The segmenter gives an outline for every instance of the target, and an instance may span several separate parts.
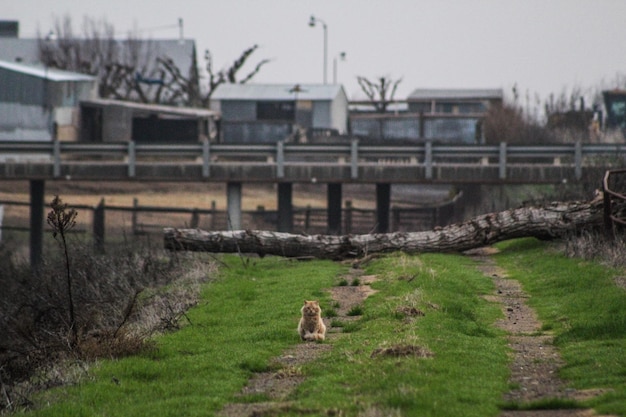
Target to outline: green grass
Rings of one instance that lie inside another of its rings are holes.
[[[433,254],[419,256],[395,254],[374,260],[365,271],[380,278],[372,285],[377,292],[360,305],[360,318],[343,321],[335,316],[332,324],[343,327],[343,333],[326,339],[332,348],[316,360],[298,367],[298,374],[307,378],[290,396],[293,406],[277,415],[313,415],[498,416],[504,392],[508,391],[509,351],[504,333],[493,326],[501,314],[500,307],[481,298],[494,291],[492,280],[478,271],[470,257]],[[347,266],[327,261],[298,262],[272,257],[250,260],[245,268],[238,256],[224,256],[228,268],[223,268],[221,277],[205,286],[201,303],[186,314],[190,321],[178,332],[156,337],[156,348],[140,356],[98,363],[77,386],[53,389],[36,398],[38,404],[51,404],[25,415],[44,416],[211,416],[231,401],[257,402],[268,400],[264,394],[235,397],[253,373],[273,369],[272,359],[300,341],[295,331],[303,299],[320,299],[324,311],[333,312],[338,307],[326,291],[347,273]],[[595,264],[562,257],[550,251],[549,245],[532,240],[520,240],[501,244],[497,262],[522,283],[546,328],[555,333],[556,343],[567,363],[561,374],[577,388],[612,388],[610,392],[588,404],[598,412],[623,416],[626,408],[625,319],[625,293],[611,282],[612,270]],[[397,352],[409,346],[426,355],[386,355],[379,352]],[[414,307],[426,315],[409,318],[399,313],[403,307]],[[508,408],[546,408],[548,403],[503,405]],[[562,402],[558,406],[578,407],[579,403]]]
[[[358,329],[332,341],[334,347],[324,359],[304,366],[309,377],[292,397],[302,410],[319,410],[317,415],[324,414],[321,410],[341,410],[343,416],[367,413],[382,415],[459,416],[497,416],[502,393],[507,389],[508,370],[505,341],[492,324],[500,314],[499,309],[483,300],[480,295],[493,291],[491,280],[478,273],[468,258],[451,255],[430,255],[419,257],[394,255],[376,261],[366,273],[379,275],[380,280],[372,285],[379,292],[366,300],[363,309],[364,316],[358,322]],[[376,349],[409,345],[418,346],[433,353],[433,357],[423,358],[413,356],[399,357],[371,356]],[[400,306],[417,303],[427,314],[414,321],[405,321],[397,317],[396,309]],[[404,276],[417,276],[412,281],[404,280]]]
[[[252,373],[267,369],[271,359],[288,347],[299,342],[296,328],[303,299],[319,298],[328,301],[328,295],[320,289],[330,287],[342,267],[331,262],[300,263],[279,258],[269,258],[253,261],[245,270],[237,257],[225,257],[229,267],[224,269],[222,278],[206,286],[201,304],[187,313],[191,324],[178,331],[158,338],[157,349],[140,357],[131,357],[114,361],[103,361],[90,372],[90,376],[77,386],[51,390],[37,401],[45,403],[49,400],[52,405],[27,414],[41,416],[205,416],[214,414],[242,388]]]
[[[575,389],[611,389],[609,393],[588,402],[598,413],[626,416],[626,291],[616,286],[613,280],[614,276],[623,275],[624,271],[612,269],[595,263],[565,257],[559,254],[548,244],[532,239],[524,239],[500,244],[501,253],[497,257],[498,263],[509,271],[509,275],[521,282],[526,292],[530,294],[529,304],[537,311],[544,328],[555,334],[555,343],[567,365],[561,369],[560,376],[569,382]]]

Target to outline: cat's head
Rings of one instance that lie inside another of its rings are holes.
[[[319,302],[316,300],[311,301],[305,300],[303,306],[301,310],[304,315],[316,315],[320,313],[321,309],[319,305]]]

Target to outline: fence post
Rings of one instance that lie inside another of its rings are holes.
[[[191,215],[190,226],[190,228],[198,228],[199,222],[199,213],[197,208],[194,208]]]
[[[37,271],[42,266],[43,256],[44,208],[45,180],[30,180],[30,263],[33,271]]]
[[[431,142],[430,140],[425,142],[425,175],[426,179],[432,179],[433,175],[433,171],[432,150],[432,140]]]
[[[392,221],[391,230],[399,231],[400,225],[400,210],[399,208],[395,206],[391,208],[391,215]]]
[[[276,169],[276,174],[277,178],[283,178],[285,174],[284,173],[284,142],[282,141],[278,141],[277,144],[277,151],[276,162],[277,166]]]
[[[92,226],[93,230],[94,248],[96,252],[100,253],[104,253],[105,231],[105,201],[103,197],[98,205],[93,209],[93,222]]]
[[[133,198],[133,206],[131,218],[131,226],[133,234],[135,235],[139,234],[137,218],[138,218],[138,200],[137,198]]]
[[[208,178],[210,175],[210,143],[208,139],[204,139],[202,146],[203,161],[202,174],[204,178]]]
[[[351,142],[351,178],[353,179],[357,179],[358,177],[358,140],[354,138]]]
[[[347,234],[351,234],[352,232],[352,228],[353,210],[352,201],[350,200],[346,200],[345,203],[345,212],[344,216],[345,222],[345,233]]]
[[[308,232],[310,227],[311,213],[311,205],[307,205],[307,206],[305,210],[305,214],[304,229],[307,234]]]
[[[215,230],[216,229],[215,224],[216,226],[216,202],[217,201],[213,200],[211,202],[211,217],[210,226],[211,230]]]
[[[502,142],[500,143],[499,154],[499,179],[502,180],[506,179],[507,157],[507,144],[506,142]]]
[[[575,178],[579,181],[582,177],[582,144],[580,140],[578,140],[575,144]]]
[[[136,155],[135,142],[131,140],[128,144],[128,175],[130,178],[134,178],[136,173],[135,167],[136,163]]]
[[[53,159],[54,157],[53,166],[53,177],[56,178],[60,177],[61,173],[61,149],[60,142],[57,138],[53,143]]]

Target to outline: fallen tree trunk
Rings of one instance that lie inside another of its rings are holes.
[[[411,253],[438,252],[459,252],[514,238],[527,237],[536,237],[542,239],[558,238],[586,228],[595,228],[602,225],[603,213],[602,198],[587,202],[555,202],[545,206],[518,208],[479,216],[468,221],[429,231],[336,236],[332,235],[303,235],[266,231],[248,230],[208,232],[197,229],[186,229],[164,228],[164,248],[171,250],[179,250],[233,253],[255,253],[261,255],[274,255],[288,257],[311,257],[323,259],[341,259],[359,257],[373,253],[400,251]]]

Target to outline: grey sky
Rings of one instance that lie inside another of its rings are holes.
[[[516,82],[523,98],[528,94],[531,101],[574,88],[613,87],[618,74],[626,75],[626,0],[386,0],[219,0],[157,0],[145,1],[123,0],[58,0],[52,1],[30,0],[6,1],[0,18],[19,20],[21,37],[34,37],[38,29],[44,34],[51,28],[55,18],[69,14],[79,30],[84,16],[107,19],[122,38],[129,30],[139,29],[144,38],[169,38],[178,36],[178,17],[184,19],[184,37],[196,39],[201,64],[204,49],[210,49],[218,67],[226,66],[246,48],[258,42],[260,48],[251,58],[250,65],[264,58],[273,59],[254,80],[258,83],[315,83],[323,81],[323,28],[307,26],[311,13],[326,22],[328,29],[328,81],[333,80],[333,59],[342,51],[346,52],[347,60],[338,64],[338,78],[351,99],[363,98],[355,76],[403,78],[396,97],[405,98],[414,88],[503,88],[507,96]]]

